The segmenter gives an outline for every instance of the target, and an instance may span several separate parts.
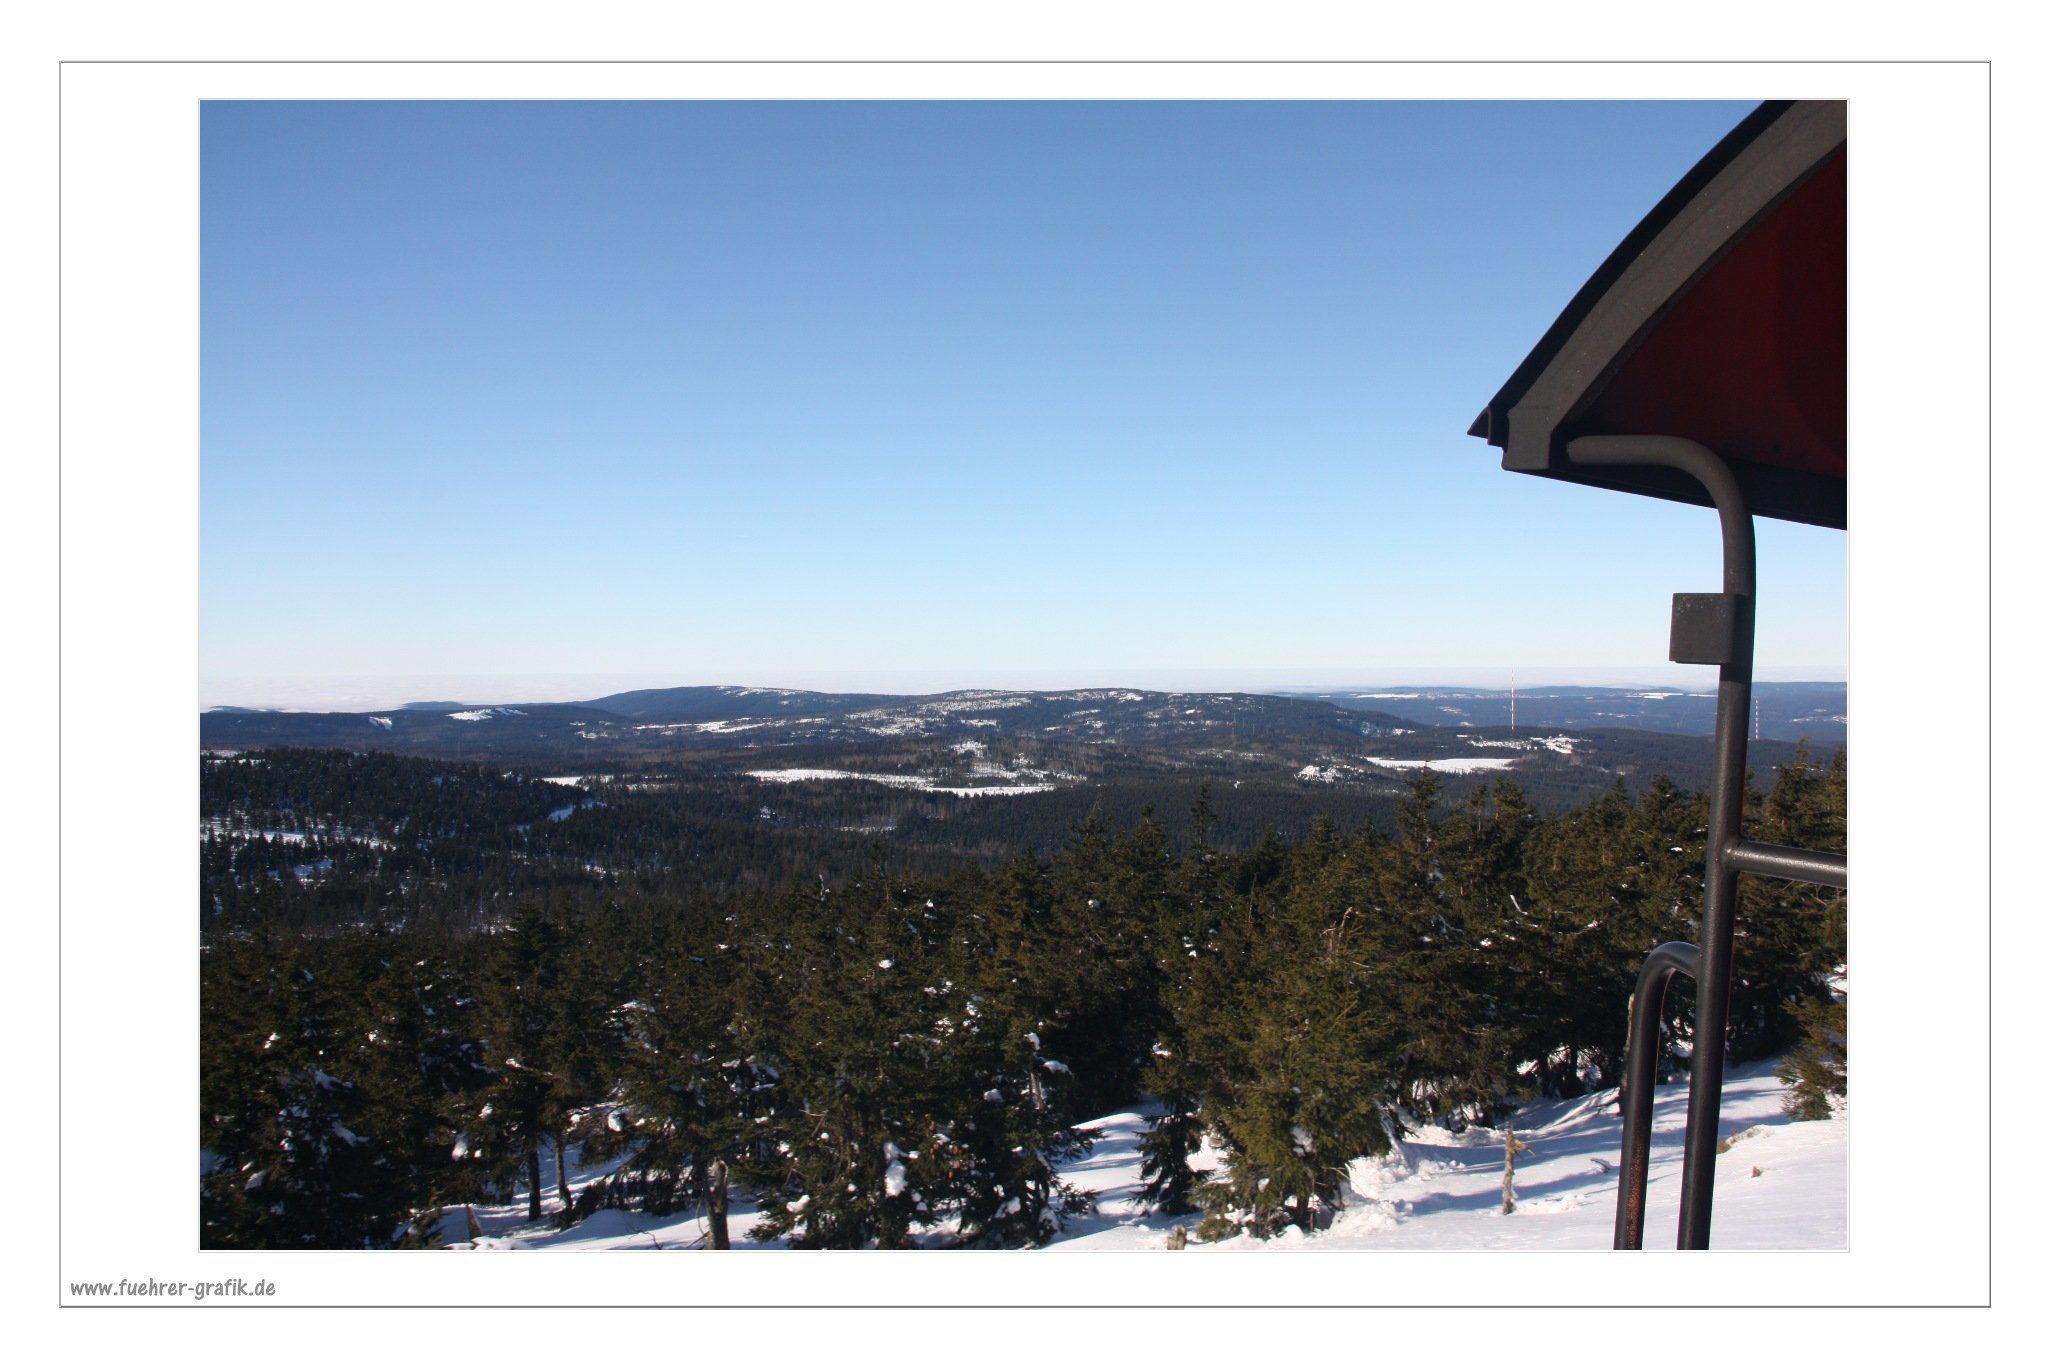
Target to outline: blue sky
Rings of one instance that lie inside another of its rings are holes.
[[[1719,585],[1712,513],[1506,474],[1466,426],[1608,250],[1751,105],[1739,103],[213,103],[202,107],[201,701],[384,705],[438,682],[483,701],[593,695],[604,680],[934,687],[1100,683],[1166,686],[1662,676],[1669,594]],[[1840,533],[1762,523],[1758,653],[1762,676],[1840,677],[1846,658],[1846,545]]]

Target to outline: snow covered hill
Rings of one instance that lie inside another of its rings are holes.
[[[1205,1245],[1192,1237],[1199,1218],[1163,1219],[1143,1206],[1137,1141],[1148,1120],[1139,1112],[1111,1115],[1091,1123],[1095,1148],[1062,1173],[1096,1198],[1096,1212],[1072,1220],[1049,1252],[1165,1249],[1175,1223],[1187,1227],[1189,1251],[1599,1249],[1611,1246],[1621,1134],[1612,1090],[1579,1099],[1531,1104],[1514,1118],[1514,1132],[1530,1149],[1517,1157],[1514,1214],[1500,1212],[1504,1131],[1472,1127],[1459,1134],[1429,1126],[1412,1133],[1388,1156],[1353,1163],[1345,1207],[1328,1230],[1311,1237],[1292,1231],[1265,1243],[1246,1237]],[[1727,1149],[1718,1162],[1712,1244],[1719,1250],[1847,1249],[1847,1107],[1830,1121],[1792,1123],[1785,1115],[1772,1063],[1730,1070],[1721,1118]],[[706,1245],[701,1213],[658,1219],[616,1209],[603,1210],[569,1230],[524,1222],[524,1204],[474,1209],[481,1235],[471,1240],[461,1209],[443,1223],[443,1242],[455,1249],[695,1249]],[[1682,1084],[1658,1088],[1647,1204],[1645,1247],[1674,1246],[1685,1096]],[[736,1248],[776,1247],[746,1238],[753,1211],[736,1203],[731,1229]],[[945,1228],[925,1234],[927,1245],[945,1245]],[[577,1185],[608,1173],[601,1166],[583,1171]]]

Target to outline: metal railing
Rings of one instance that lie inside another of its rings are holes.
[[[1674,594],[1670,656],[1673,662],[1720,666],[1700,945],[1673,943],[1654,948],[1641,970],[1632,1009],[1625,1070],[1622,1176],[1614,1248],[1640,1250],[1661,1013],[1670,978],[1681,971],[1696,982],[1695,1041],[1689,1084],[1677,1245],[1681,1249],[1704,1249],[1709,1245],[1720,1106],[1724,1082],[1738,873],[1765,875],[1846,889],[1846,857],[1743,840],[1742,817],[1754,660],[1755,528],[1733,470],[1708,447],[1681,438],[1658,436],[1589,436],[1570,441],[1565,450],[1571,462],[1586,465],[1654,465],[1684,471],[1705,486],[1719,515],[1723,548],[1723,582],[1720,594]]]

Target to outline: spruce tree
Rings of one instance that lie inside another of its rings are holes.
[[[486,1102],[476,1115],[476,1135],[483,1141],[469,1143],[472,1150],[488,1151],[501,1178],[525,1182],[528,1220],[537,1222],[544,1214],[545,1187],[542,1161],[548,1144],[559,1139],[566,1120],[568,1088],[557,1051],[561,1039],[555,994],[566,973],[566,942],[561,927],[537,906],[529,903],[491,940],[492,954],[482,987],[483,1025],[493,1079]]]
[[[1275,884],[1248,886],[1226,915],[1211,946],[1200,954],[1178,1018],[1193,1062],[1207,1079],[1201,1117],[1224,1151],[1223,1168],[1190,1196],[1209,1212],[1202,1234],[1212,1239],[1242,1229],[1266,1237],[1290,1225],[1308,1231],[1324,1224],[1340,1204],[1349,1162],[1387,1150],[1398,1040],[1371,948],[1357,856],[1364,843],[1347,850],[1324,828],[1281,867]]]
[[[348,1041],[360,1024],[350,1009],[360,990],[339,968],[331,975],[298,950],[264,961],[252,959],[229,967],[214,979],[215,988],[242,991],[240,1002],[223,998],[207,1008],[209,1074],[202,1091],[202,1147],[212,1162],[202,1179],[202,1244],[210,1246],[349,1249],[391,1246],[403,1235],[415,1211],[402,1156],[370,1129],[368,1104],[347,1063]]]
[[[1175,1217],[1192,1211],[1191,1193],[1206,1175],[1189,1164],[1200,1149],[1204,1129],[1201,1114],[1202,1076],[1186,1057],[1186,1045],[1175,1028],[1155,1042],[1150,1061],[1142,1074],[1144,1085],[1161,1109],[1139,1140],[1145,1198],[1158,1212]]]
[[[1845,949],[1839,927],[1846,919],[1846,896],[1843,892],[1779,878],[1748,876],[1739,878],[1735,962],[1728,1041],[1731,1062],[1774,1056],[1795,1044],[1805,1031],[1798,1010],[1803,1003],[1831,999],[1830,980],[1845,970]],[[1813,765],[1803,744],[1790,762],[1779,769],[1771,793],[1759,800],[1753,796],[1745,834],[1753,840],[1825,851],[1843,851],[1846,834],[1846,813],[1836,800],[1837,786]]]

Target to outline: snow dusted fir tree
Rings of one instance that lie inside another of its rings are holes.
[[[232,962],[208,963],[211,980],[202,995],[202,1146],[210,1165],[202,1178],[201,1244],[208,1247],[375,1248],[394,1246],[412,1224],[416,1191],[403,1153],[371,1130],[371,1097],[351,1073],[349,1040],[361,1036],[354,1013],[361,996],[360,984],[316,974],[295,952],[264,962],[245,944]]]
[[[1156,1211],[1175,1217],[1193,1211],[1192,1192],[1211,1173],[1189,1166],[1202,1144],[1204,1129],[1202,1111],[1207,1077],[1193,1061],[1179,1012],[1187,1006],[1193,966],[1217,929],[1216,917],[1221,904],[1223,860],[1209,842],[1216,823],[1209,784],[1202,784],[1190,812],[1191,837],[1188,848],[1175,865],[1147,925],[1154,976],[1156,1028],[1139,1077],[1140,1086],[1161,1108],[1139,1142],[1146,1196]]]
[[[765,1046],[781,1067],[777,1110],[759,1126],[763,1152],[744,1169],[751,1184],[771,1192],[752,1235],[805,1247],[908,1247],[917,1230],[957,1220],[960,1240],[977,1245],[1034,1245],[1050,1239],[1067,1213],[1085,1203],[1057,1174],[1057,1164],[1086,1150],[1087,1140],[1074,1132],[1059,1103],[1069,1075],[1061,1062],[1043,1055],[1033,1017],[1020,1014],[1002,954],[996,913],[960,914],[933,897],[857,884],[840,895],[787,898],[771,930],[745,936],[764,945],[761,972],[787,989],[787,1004],[765,1028]]]
[[[1785,1102],[1786,1112],[1797,1121],[1822,1120],[1833,1117],[1835,1099],[1846,1098],[1848,1092],[1846,991],[1826,1000],[1812,999],[1794,1007],[1794,1017],[1804,1031],[1800,1042],[1783,1057],[1776,1076],[1791,1087]]]
[[[1207,1175],[1192,1168],[1189,1162],[1200,1149],[1202,1138],[1200,1078],[1186,1060],[1184,1044],[1176,1033],[1155,1042],[1149,1063],[1142,1074],[1142,1083],[1162,1109],[1139,1141],[1147,1201],[1160,1213],[1174,1217],[1193,1211],[1192,1191]]]
[[[1226,1153],[1221,1172],[1192,1191],[1192,1202],[1207,1211],[1200,1235],[1209,1241],[1247,1231],[1264,1238],[1291,1226],[1306,1232],[1326,1224],[1340,1204],[1349,1162],[1388,1150],[1392,1142],[1383,1108],[1390,1089],[1388,1022],[1373,1008],[1363,919],[1345,899],[1355,854],[1320,821],[1295,859],[1286,888],[1249,886],[1223,916],[1219,931],[1195,959],[1175,1016],[1205,1080],[1202,1116]]]
[[[1072,1073],[1063,1063],[1042,1054],[1038,1032],[1012,1026],[991,1085],[972,1114],[956,1127],[954,1149],[961,1155],[959,1216],[962,1236],[969,1244],[1002,1247],[1042,1245],[1058,1233],[1067,1217],[1089,1210],[1089,1199],[1057,1176],[1058,1165],[1087,1153],[1091,1141],[1057,1118],[1056,1093],[1070,1084]]]
[[[470,1026],[474,1008],[452,964],[436,953],[417,957],[393,936],[373,932],[358,948],[370,958],[361,992],[361,1014],[338,1054],[362,1095],[361,1131],[378,1144],[375,1162],[412,1198],[414,1224],[400,1236],[404,1245],[428,1245],[442,1205],[462,1197],[465,1172],[454,1152],[456,1135],[490,1075]]]
[[[720,1024],[730,1009],[728,994],[706,958],[684,951],[661,952],[640,992],[616,1011],[625,1044],[618,1087],[608,1101],[591,1108],[583,1128],[583,1158],[619,1162],[610,1178],[583,1196],[589,1207],[629,1200],[652,1214],[667,1214],[704,1194],[712,1162],[733,1154],[739,1143],[739,1106],[755,1082],[751,1071],[742,1077]]]
[[[488,1092],[489,1143],[472,1145],[498,1159],[503,1177],[524,1180],[529,1220],[541,1219],[544,1206],[543,1155],[551,1141],[557,1144],[568,1114],[567,1091],[557,1046],[558,993],[565,976],[567,942],[561,926],[539,907],[529,906],[493,938],[485,1023],[488,1033],[488,1062],[496,1077]]]
[[[1847,894],[1799,887],[1793,895],[1803,903],[1806,951],[1803,964],[1819,984],[1806,983],[1806,996],[1789,1007],[1798,1038],[1783,1059],[1777,1075],[1792,1087],[1786,1102],[1787,1113],[1800,1120],[1827,1119],[1834,1113],[1834,1101],[1848,1094],[1847,955]],[[1839,752],[1823,776],[1810,766],[1803,746],[1792,764],[1782,771],[1764,810],[1772,838],[1817,848],[1842,849],[1846,843],[1846,755]]]

